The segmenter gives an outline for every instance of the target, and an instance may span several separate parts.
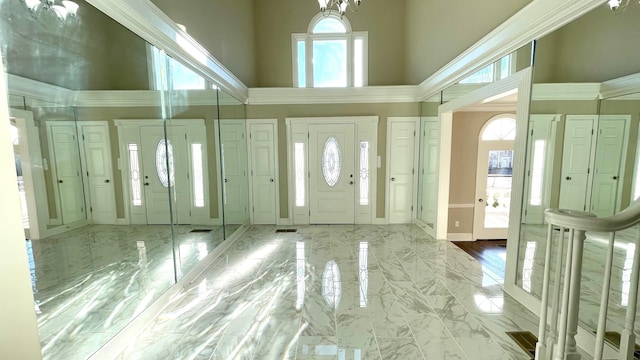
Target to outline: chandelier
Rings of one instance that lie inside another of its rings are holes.
[[[54,13],[58,19],[65,20],[69,16],[76,16],[79,5],[73,1],[67,0],[63,0],[59,2],[61,3],[57,5],[56,0],[22,0],[33,16],[37,18],[41,11],[48,11]]]
[[[352,10],[355,9],[357,10],[362,0],[353,0],[353,3],[351,3],[351,0],[318,0],[320,7],[321,12],[324,14],[327,9],[330,11],[332,11],[334,7],[339,13],[342,17],[348,8]]]
[[[629,0],[608,0],[608,4],[610,8],[614,13],[618,14],[623,13],[626,9],[629,3]]]

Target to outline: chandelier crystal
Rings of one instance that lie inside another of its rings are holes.
[[[357,10],[362,0],[318,0],[321,12],[324,14],[328,9],[330,13],[334,8],[335,8],[342,17],[348,8],[353,11]]]
[[[26,6],[30,11],[35,18],[37,18],[41,11],[49,11],[56,15],[57,19],[64,20],[69,16],[74,17],[76,16],[79,5],[73,1],[67,0],[62,0],[59,4],[54,0],[22,0]]]

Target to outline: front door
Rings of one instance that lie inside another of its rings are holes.
[[[352,224],[356,221],[354,208],[355,204],[355,155],[354,144],[355,128],[354,124],[332,124],[328,125],[309,125],[309,170],[310,224]]]
[[[142,162],[144,194],[148,224],[169,224],[171,220],[169,215],[172,208],[173,212],[173,222],[177,224],[190,224],[190,205],[191,193],[189,183],[189,169],[188,154],[185,128],[178,126],[168,127],[167,142],[164,137],[164,128],[160,126],[141,126],[140,130],[142,150]],[[169,188],[171,188],[171,207],[169,203]]]

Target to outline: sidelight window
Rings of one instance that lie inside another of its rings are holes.
[[[369,141],[361,141],[360,144],[360,184],[359,188],[360,192],[360,205],[369,205]]]
[[[132,202],[133,206],[142,206],[141,188],[140,169],[138,153],[138,145],[131,142],[128,146],[129,156],[130,176],[132,196]]]

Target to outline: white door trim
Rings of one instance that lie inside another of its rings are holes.
[[[398,122],[409,122],[414,124],[414,136],[413,167],[412,204],[412,216],[411,214],[412,223],[415,223],[417,211],[418,197],[417,199],[418,179],[418,171],[415,171],[418,167],[419,150],[420,148],[417,135],[420,130],[420,117],[387,117],[387,124],[386,153],[385,186],[385,219],[391,219],[390,212],[391,207],[390,204],[390,177],[391,167],[390,163],[391,153],[391,146],[392,138],[391,136],[392,124]]]
[[[279,186],[280,182],[279,173],[279,153],[278,146],[279,142],[278,137],[278,119],[246,119],[246,133],[251,134],[251,126],[260,124],[271,125],[274,127],[274,160],[275,202],[275,215],[276,224],[281,224],[280,215],[280,201]],[[253,182],[253,176],[251,175],[249,181],[249,211],[251,224],[254,224],[254,218],[253,209],[254,205]],[[252,141],[250,134],[247,142],[247,149],[248,169],[250,174],[253,174],[252,157]]]

